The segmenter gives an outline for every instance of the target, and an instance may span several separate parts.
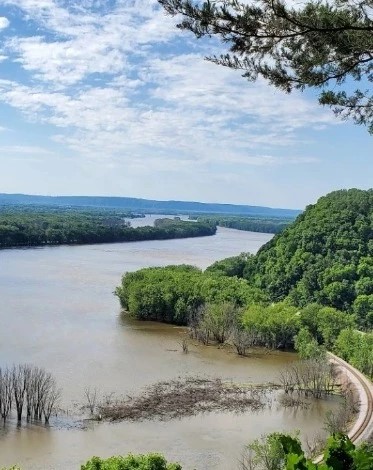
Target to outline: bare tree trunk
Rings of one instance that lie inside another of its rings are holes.
[[[49,420],[52,413],[56,408],[58,402],[61,396],[61,390],[57,388],[55,380],[51,375],[48,375],[47,380],[45,392],[45,396],[44,398],[42,407],[44,416],[45,423],[49,423]]]
[[[0,370],[0,413],[3,420],[4,424],[11,410],[12,406],[12,378],[9,369]]]
[[[17,416],[18,421],[21,421],[23,409],[26,390],[26,386],[29,373],[29,367],[25,365],[20,365],[16,366],[13,366],[12,371],[12,381],[13,393]]]

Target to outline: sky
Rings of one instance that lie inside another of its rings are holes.
[[[354,187],[365,189],[373,186],[373,139],[364,127],[339,121],[329,109],[318,106],[316,96],[309,92],[288,95],[271,87],[263,80],[250,84],[238,72],[205,61],[204,56],[226,50],[214,40],[200,39],[175,27],[177,20],[166,15],[154,0],[0,0],[0,192],[54,195],[90,195],[119,196],[272,206],[301,209],[332,190]]]

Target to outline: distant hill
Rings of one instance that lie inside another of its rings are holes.
[[[48,196],[16,194],[0,194],[0,205],[41,205],[45,206],[78,207],[117,208],[146,213],[165,213],[170,214],[179,213],[220,214],[230,214],[250,216],[295,218],[301,211],[297,210],[244,205],[222,204],[181,201],[160,201],[136,198],[120,197],[76,196]]]

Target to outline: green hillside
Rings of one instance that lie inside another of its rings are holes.
[[[255,257],[249,258],[244,269],[243,276],[257,286],[266,290],[273,301],[279,301],[288,296],[296,305],[303,306],[312,302],[316,302],[343,310],[354,310],[363,323],[368,313],[372,316],[373,304],[373,190],[350,189],[337,191],[319,199],[317,203],[306,208],[305,212],[298,216],[295,222],[274,238],[261,249]]]

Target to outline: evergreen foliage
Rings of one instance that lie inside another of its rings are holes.
[[[370,84],[373,80],[373,25],[371,0],[334,0],[327,2],[316,0],[309,0],[297,5],[281,0],[262,0],[241,2],[237,0],[229,0],[197,2],[190,0],[158,0],[169,14],[178,16],[181,20],[178,25],[180,29],[192,31],[198,38],[205,36],[215,36],[229,47],[229,52],[219,56],[209,56],[208,60],[227,67],[244,71],[242,75],[250,81],[254,81],[262,77],[272,85],[289,93],[294,89],[303,90],[309,87],[320,89],[319,102],[332,107],[336,113],[345,117],[352,117],[356,123],[366,125],[373,134],[373,97]],[[352,93],[347,83],[361,82],[361,87]]]

